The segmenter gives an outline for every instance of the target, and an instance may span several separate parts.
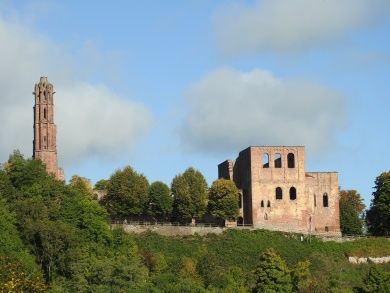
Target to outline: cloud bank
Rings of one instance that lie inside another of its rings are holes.
[[[214,19],[219,48],[227,54],[238,54],[244,52],[275,51],[283,52],[288,51],[297,51],[321,45],[340,38],[350,31],[378,21],[390,11],[390,2],[385,0],[289,0],[258,0],[252,5],[238,3],[222,6],[216,13]]]
[[[250,145],[305,145],[313,151],[319,153],[329,149],[335,141],[335,133],[344,123],[344,98],[340,93],[319,85],[303,80],[297,80],[279,79],[273,76],[271,72],[257,69],[249,72],[242,72],[226,68],[209,73],[191,87],[186,94],[184,103],[187,108],[187,114],[180,129],[180,137],[185,146],[195,151],[216,152],[236,152]]]
[[[98,155],[111,156],[130,149],[148,129],[151,123],[151,113],[140,103],[134,102],[119,96],[104,85],[97,85],[86,82],[80,77],[84,71],[83,65],[77,65],[78,61],[73,58],[59,45],[45,38],[19,22],[6,20],[0,16],[0,140],[0,161],[5,161],[13,149],[19,149],[27,156],[31,156],[32,152],[33,128],[33,108],[34,100],[32,95],[34,84],[38,82],[40,76],[48,76],[49,82],[53,83],[56,93],[54,97],[55,109],[55,121],[58,130],[57,145],[60,162],[66,165],[76,163],[92,155]]]

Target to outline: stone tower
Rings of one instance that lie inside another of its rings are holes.
[[[64,180],[63,170],[58,168],[57,158],[56,137],[56,126],[54,123],[53,85],[49,83],[47,77],[41,77],[39,83],[35,84],[35,88],[33,93],[35,97],[34,114],[34,130],[33,153],[33,158],[42,160],[41,161],[45,164],[47,173],[54,175],[58,180]]]

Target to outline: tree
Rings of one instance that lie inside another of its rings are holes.
[[[229,219],[235,219],[239,214],[238,190],[234,182],[230,180],[220,179],[214,181],[209,191],[209,200],[208,205],[210,213],[215,217],[226,220]]]
[[[107,209],[112,219],[113,218],[139,217],[143,214],[148,200],[149,184],[145,176],[136,172],[129,166],[128,166],[121,170],[117,170],[110,178],[107,190],[107,195],[103,203]]]
[[[390,292],[390,273],[386,272],[382,269],[379,267],[372,266],[374,267],[371,267],[368,274],[364,280],[364,283],[363,292],[374,292],[383,293]]]
[[[168,186],[162,182],[156,181],[151,184],[149,188],[149,200],[147,210],[147,214],[150,216],[165,220],[170,217],[172,210],[172,206],[173,200]]]
[[[362,228],[363,224],[362,213],[365,207],[363,200],[360,195],[356,190],[341,190],[340,193],[340,199],[339,203],[340,211],[340,222],[341,230],[343,234],[352,235],[362,235]]]
[[[206,211],[207,203],[207,182],[201,173],[190,166],[183,174],[177,175],[173,180],[171,186],[171,190],[174,197],[173,208],[173,214],[176,219],[183,222],[187,222],[195,218],[200,219]]]
[[[366,219],[369,232],[375,235],[381,235],[390,236],[390,172],[384,172],[376,178],[374,190],[370,208],[367,212]]]
[[[95,184],[94,189],[99,190],[106,191],[108,187],[109,181],[110,180],[102,179],[100,180],[98,180]]]
[[[92,185],[89,179],[77,175],[73,175],[70,180],[69,185],[76,189],[77,189],[83,193],[85,195],[90,198],[92,198],[93,194],[93,190]]]
[[[292,282],[290,272],[284,260],[271,248],[268,248],[260,257],[259,262],[256,269],[254,273],[255,279],[255,285],[254,292],[292,292]]]

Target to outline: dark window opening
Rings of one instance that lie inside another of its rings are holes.
[[[275,153],[274,158],[274,167],[277,168],[281,168],[282,166],[281,154],[279,153]]]
[[[47,112],[45,107],[44,109],[44,119],[48,118],[47,117]]]
[[[264,202],[265,201],[261,200],[261,207],[264,207]]]
[[[296,200],[296,189],[295,187],[291,187],[289,192],[290,198],[290,200]]]
[[[262,162],[263,168],[269,168],[269,155],[268,153],[264,153],[262,156]]]
[[[329,203],[328,202],[328,197],[327,193],[324,193],[323,196],[323,207],[328,207]]]
[[[314,207],[316,207],[316,195],[314,193],[313,198],[314,196]]]
[[[275,197],[277,200],[281,200],[283,196],[283,193],[281,188],[279,187],[277,187],[275,191]]]
[[[329,230],[328,226],[325,226],[325,232],[329,232]]]
[[[288,168],[295,168],[295,157],[293,153],[289,153],[287,156],[288,166]]]
[[[267,202],[267,207],[271,207],[271,204],[269,200]]]

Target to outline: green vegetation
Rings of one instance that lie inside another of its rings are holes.
[[[216,218],[225,220],[230,219],[234,219],[238,217],[239,213],[239,205],[238,190],[234,182],[230,180],[220,179],[214,181],[209,191],[209,196],[208,207],[210,214]]]
[[[172,181],[171,190],[174,197],[173,206],[173,218],[181,222],[189,222],[193,219],[198,219],[202,217],[206,211],[207,205],[207,182],[200,172],[192,168],[188,168],[184,173],[176,176]]]
[[[363,200],[360,195],[356,190],[341,190],[340,193],[340,203],[339,201],[340,209],[340,224],[341,232],[345,235],[360,235],[364,232],[362,230],[363,228],[363,219],[362,214],[365,207],[363,203]]]
[[[369,264],[353,265],[348,262],[348,256],[386,256],[390,250],[390,241],[385,238],[371,238],[342,243],[325,242],[309,236],[300,241],[300,235],[268,231],[230,230],[220,235],[181,237],[165,237],[150,233],[135,235],[128,235],[120,229],[110,229],[109,216],[136,216],[148,214],[155,217],[168,217],[171,206],[169,188],[160,182],[153,183],[150,187],[146,178],[129,167],[116,171],[105,185],[109,193],[108,200],[101,206],[91,198],[91,186],[87,178],[74,176],[68,185],[46,174],[45,169],[40,161],[26,159],[18,152],[14,152],[0,171],[0,292],[187,292],[352,292],[352,290],[364,292],[388,292],[390,279],[390,264],[380,265]],[[183,194],[197,194],[189,197],[191,212],[180,219],[188,219],[202,215],[206,210],[207,186],[202,175],[197,171],[191,168],[176,177],[172,185],[176,193],[176,201]],[[214,212],[226,205],[214,205]],[[214,197],[211,192],[212,200],[223,198],[220,194]],[[215,188],[214,192],[220,192],[221,188]]]
[[[370,208],[367,213],[366,217],[369,231],[374,235],[383,235],[390,236],[390,172],[384,172],[376,178],[375,183],[372,202]]]

